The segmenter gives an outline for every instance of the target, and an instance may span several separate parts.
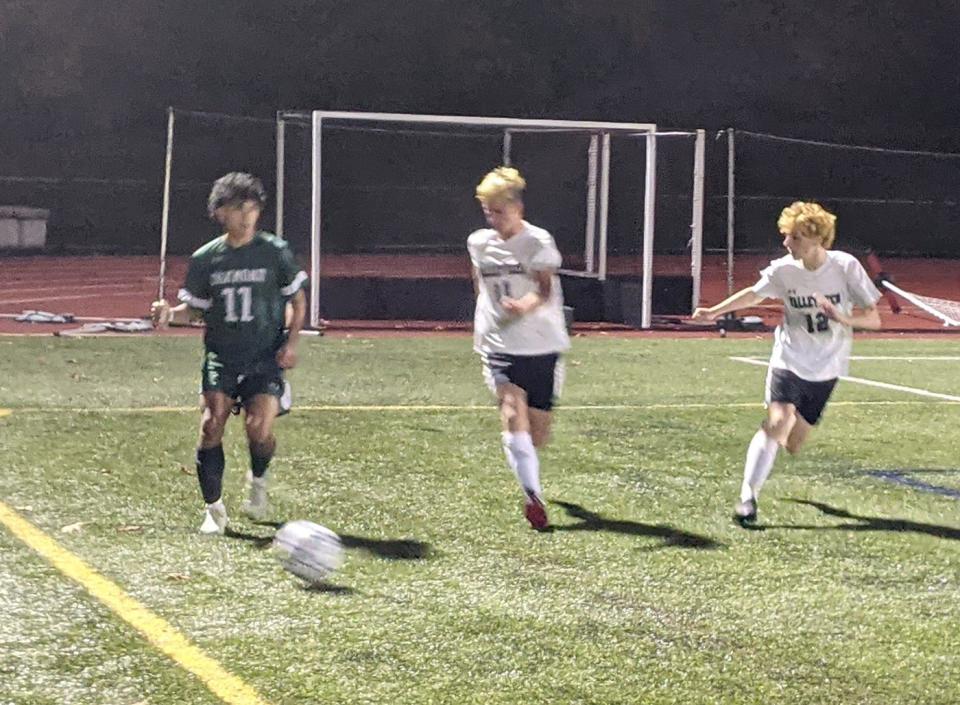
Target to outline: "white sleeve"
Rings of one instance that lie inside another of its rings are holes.
[[[476,231],[467,238],[467,249],[473,267],[479,267],[480,252],[482,236],[482,231]]]
[[[783,289],[778,272],[779,268],[773,262],[769,266],[762,270],[760,278],[752,287],[753,292],[765,298],[772,298],[783,299],[784,294]]]
[[[846,271],[847,285],[852,302],[858,307],[863,308],[874,306],[881,297],[881,294],[858,259],[852,257]]]
[[[546,240],[537,239],[538,247],[532,254],[529,264],[530,269],[534,271],[556,270],[562,265],[562,257],[554,242],[553,237],[548,235]]]

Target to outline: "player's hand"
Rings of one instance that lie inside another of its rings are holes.
[[[284,344],[276,353],[276,363],[283,369],[290,369],[296,366],[297,360],[296,348],[288,344]]]
[[[844,317],[834,304],[821,294],[815,292],[814,297],[818,305],[820,312],[830,320],[842,323],[846,322]]]
[[[717,317],[717,315],[711,312],[709,308],[703,307],[697,307],[694,311],[691,317],[692,321],[709,322],[714,321]]]
[[[507,297],[502,297],[500,300],[500,305],[503,311],[511,315],[518,316],[525,314],[528,310],[526,306],[518,299]]]
[[[154,328],[161,329],[167,328],[170,322],[170,314],[171,308],[168,302],[164,298],[156,301],[152,302],[150,311],[152,324]]]
[[[518,298],[508,297],[502,297],[499,301],[501,309],[506,313],[513,316],[522,316],[529,313],[544,303],[546,301],[541,295],[532,292]]]

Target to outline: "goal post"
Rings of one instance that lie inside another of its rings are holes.
[[[341,143],[365,133],[377,139],[407,135],[409,141],[432,139],[440,141],[420,148],[425,158],[450,146],[445,137],[472,144],[485,155],[481,161],[471,156],[472,165],[458,162],[466,149],[459,143],[450,155],[449,171],[470,171],[468,176],[459,175],[457,188],[472,195],[472,186],[482,175],[478,163],[486,170],[498,164],[518,165],[527,177],[529,160],[545,162],[544,154],[552,154],[555,161],[569,150],[571,160],[583,160],[577,170],[577,183],[583,252],[572,254],[563,274],[605,280],[609,274],[607,258],[612,157],[615,151],[610,138],[639,140],[643,143],[642,182],[630,185],[632,198],[642,210],[641,232],[643,240],[633,245],[642,255],[642,327],[651,327],[652,315],[657,169],[657,125],[642,123],[316,110],[312,112],[282,111],[277,115],[277,231],[287,234],[286,215],[302,208],[291,209],[289,189],[285,187],[290,156],[296,153],[287,142],[289,124],[296,124],[309,129],[309,158],[309,223],[302,223],[309,231],[309,256],[311,268],[310,323],[315,326],[320,323],[320,278],[325,254],[332,250],[327,233],[332,221],[342,217],[327,202],[345,191],[342,183],[328,181],[328,173],[342,168],[336,153]],[[699,278],[699,245],[702,235],[702,214],[697,216],[697,208],[702,208],[702,144],[695,151],[692,192],[692,218],[686,222],[691,230],[691,275]],[[393,159],[387,149],[360,151],[365,159]],[[467,231],[457,232],[457,240],[446,239],[444,246],[459,253]],[[541,152],[523,161],[523,151],[535,152],[534,143]],[[395,168],[402,162],[409,149],[389,164]],[[680,133],[704,142],[701,132]],[[372,207],[389,210],[387,198]],[[357,167],[355,177],[361,180],[364,167]],[[360,183],[354,190],[378,188]],[[412,193],[417,193],[416,186],[402,185]],[[541,165],[541,173],[550,175],[549,169]]]
[[[398,269],[388,276],[463,277],[464,239],[470,230],[483,226],[472,192],[482,174],[499,164],[517,165],[530,184],[524,200],[537,225],[550,229],[564,258],[563,276],[603,282],[612,276],[620,281],[601,286],[579,281],[574,289],[598,317],[584,320],[622,320],[607,306],[629,305],[631,320],[650,328],[656,295],[664,294],[664,287],[690,287],[675,277],[685,271],[693,277],[691,310],[699,301],[702,230],[703,231],[703,132],[658,132],[655,124],[327,111],[279,112],[271,119],[168,108],[161,219],[158,294],[181,276],[181,261],[171,275],[168,255],[187,255],[216,233],[203,207],[211,182],[228,171],[248,171],[260,176],[271,194],[262,223],[289,241],[311,275],[310,325],[319,326],[321,275],[336,277],[338,291],[362,285],[361,279],[381,276],[399,255]],[[686,300],[684,289],[669,288],[670,303]],[[354,301],[375,301],[359,290]],[[687,160],[696,137],[692,172]],[[404,307],[390,307],[400,317],[408,315]]]

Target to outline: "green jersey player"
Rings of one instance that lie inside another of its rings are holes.
[[[267,196],[260,181],[251,175],[234,172],[215,181],[208,200],[208,213],[225,228],[224,234],[208,242],[191,256],[185,284],[178,294],[181,303],[173,308],[164,300],[154,302],[151,313],[156,327],[202,319],[205,329],[201,384],[202,413],[196,463],[202,495],[207,506],[201,533],[223,533],[228,519],[221,495],[224,460],[222,441],[225,424],[236,404],[243,408],[251,462],[248,497],[241,509],[252,518],[262,518],[266,511],[266,472],[277,445],[272,429],[275,418],[289,409],[289,392],[282,373],[296,364],[296,349],[306,310],[304,287],[308,276],[298,267],[285,241],[256,227]]]

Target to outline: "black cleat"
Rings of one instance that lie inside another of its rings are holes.
[[[757,517],[757,501],[752,498],[745,501],[741,501],[736,504],[734,510],[734,520],[741,525],[756,521]]]

